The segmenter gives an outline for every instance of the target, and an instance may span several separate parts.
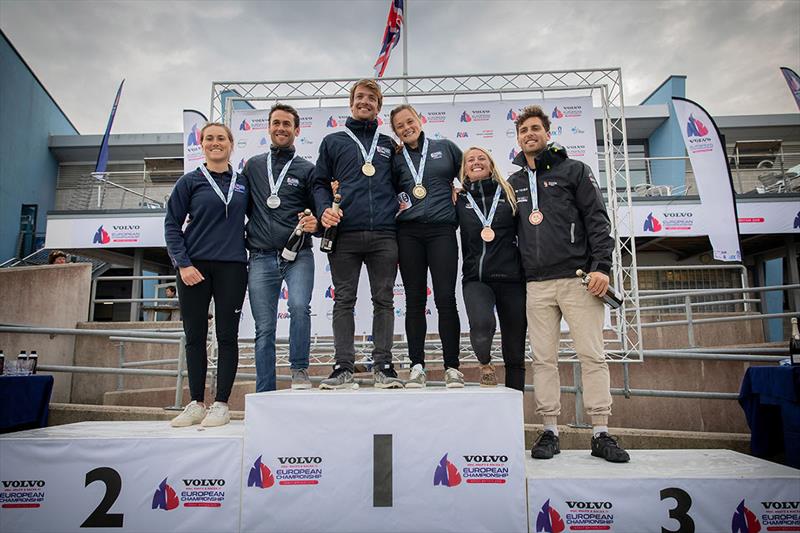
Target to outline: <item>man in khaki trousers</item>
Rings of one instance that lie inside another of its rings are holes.
[[[544,429],[531,451],[535,459],[549,459],[560,452],[557,418],[560,413],[560,382],[557,364],[561,317],[567,320],[581,366],[585,405],[592,422],[591,454],[611,462],[628,462],[629,455],[608,432],[608,418],[611,412],[610,378],[603,347],[604,305],[601,298],[608,288],[614,242],[610,235],[610,223],[599,188],[589,167],[581,162],[569,159],[563,147],[550,143],[550,119],[539,106],[530,106],[523,109],[516,122],[517,140],[521,150],[513,162],[522,168],[510,177],[509,182],[516,192],[518,242],[527,284],[527,322],[533,354],[533,376],[537,413],[543,417]],[[578,269],[589,272],[590,282],[586,287],[576,275]]]

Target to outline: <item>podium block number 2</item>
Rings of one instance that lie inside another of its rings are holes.
[[[393,507],[393,498],[392,483],[393,479],[392,448],[392,434],[375,434],[373,437],[373,507]]]
[[[123,527],[123,513],[107,513],[113,505],[121,493],[122,481],[120,474],[114,469],[107,467],[100,467],[87,472],[85,479],[85,487],[96,481],[102,481],[105,485],[105,493],[103,499],[81,525],[82,528],[98,527],[111,528],[119,528]]]

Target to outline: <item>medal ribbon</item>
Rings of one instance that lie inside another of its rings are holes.
[[[426,137],[423,144],[419,168],[418,171],[415,169],[409,153],[404,143],[403,148],[403,154],[409,168],[415,183],[415,185],[421,185],[422,182],[428,149],[428,138]]]
[[[498,185],[494,195],[488,218],[484,216],[484,215],[475,201],[470,192],[466,192],[466,196],[473,208],[473,210],[485,228],[491,227],[492,222],[496,212],[501,192],[501,187]]]
[[[538,211],[538,191],[536,177],[536,172],[531,170],[530,168],[526,167],[526,171],[528,175],[529,181],[529,186],[531,198],[531,202],[532,211]]]
[[[233,196],[235,186],[237,179],[237,173],[231,166],[232,176],[228,190],[227,197],[225,197],[216,182],[210,174],[205,165],[200,165],[199,168],[204,176],[211,186],[214,191],[224,204],[225,208],[226,218],[228,217],[228,206]]]
[[[375,154],[377,145],[378,144],[379,134],[378,130],[376,129],[371,145],[369,153],[367,152],[362,144],[349,128],[345,127],[344,130],[347,135],[353,140],[358,147],[363,156],[366,163],[371,163]]]
[[[271,190],[270,196],[278,196],[278,191],[290,167],[296,156],[292,157],[285,165],[279,175],[277,182],[274,181],[274,177],[272,165],[272,151],[270,150],[267,156],[267,169],[268,179]]]

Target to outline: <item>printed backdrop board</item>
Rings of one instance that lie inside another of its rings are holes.
[[[246,425],[242,496],[242,530],[253,532],[328,531],[332,532],[425,531],[525,531],[527,522],[526,511],[522,394],[502,387],[492,389],[429,389],[397,391],[368,389],[353,391],[282,391],[246,395]]]
[[[114,531],[183,531],[202,532],[238,531],[239,527],[243,424],[235,422],[223,427],[198,432],[198,426],[176,429],[164,422],[85,422],[21,432],[0,437],[0,531],[32,533],[89,530]]]

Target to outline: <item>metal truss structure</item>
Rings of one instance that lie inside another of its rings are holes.
[[[603,151],[600,155],[605,170],[608,212],[611,220],[614,240],[612,283],[624,297],[624,305],[612,314],[613,339],[606,338],[606,351],[609,362],[642,362],[641,324],[635,241],[632,222],[633,218],[621,68],[603,68],[582,70],[424,76],[404,76],[378,79],[384,95],[384,106],[402,102],[425,103],[454,101],[468,97],[479,99],[541,99],[545,97],[591,96],[594,105],[602,110]],[[239,82],[212,82],[210,119],[230,122],[229,115],[236,101],[245,101],[254,107],[266,106],[278,101],[291,102],[298,107],[348,105],[350,88],[359,78],[283,81]],[[574,350],[569,341],[560,354],[564,360],[575,359]],[[621,233],[620,228],[627,228],[627,237]]]

